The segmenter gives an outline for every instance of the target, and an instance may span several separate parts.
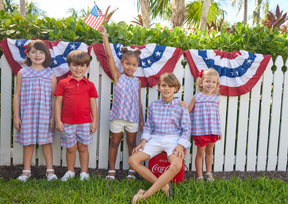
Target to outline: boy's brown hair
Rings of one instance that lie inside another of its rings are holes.
[[[178,92],[181,86],[180,82],[179,81],[175,75],[176,74],[170,73],[165,73],[161,75],[158,81],[158,87],[159,87],[162,81],[168,84],[169,87],[175,87],[177,89],[176,93]]]
[[[26,50],[28,54],[32,48],[36,49],[37,50],[43,51],[45,54],[45,60],[42,64],[45,68],[50,67],[52,62],[52,60],[50,52],[48,46],[41,40],[31,40],[27,45],[27,46]],[[32,61],[31,60],[27,55],[23,63],[27,65],[27,66],[31,66],[32,65]]]
[[[76,65],[82,65],[87,64],[85,65],[89,66],[91,59],[87,52],[80,50],[74,50],[70,52],[67,56],[67,64],[70,65],[72,63]]]

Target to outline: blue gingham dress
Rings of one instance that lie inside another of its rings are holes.
[[[49,129],[49,121],[51,117],[52,109],[52,79],[53,73],[50,68],[45,68],[39,71],[37,71],[29,67],[20,70],[22,76],[21,87],[20,111],[21,127],[20,132],[17,131],[15,138],[15,142],[25,146],[33,144],[37,144],[41,145],[46,144],[53,142],[53,133]]]
[[[136,123],[140,122],[139,121],[139,79],[136,77],[129,77],[124,74],[122,74],[119,79],[113,90],[113,101],[112,108],[109,120],[116,120],[120,119],[131,122]]]
[[[210,96],[208,96],[200,92],[195,95],[195,105],[191,113],[190,112],[191,124],[191,135],[196,136],[211,135],[209,134],[217,135],[221,135],[221,128],[219,112],[219,96],[214,94]]]

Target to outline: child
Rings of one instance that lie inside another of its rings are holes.
[[[178,91],[181,85],[175,75],[171,73],[166,73],[161,75],[158,84],[158,89],[162,98],[153,102],[148,106],[147,118],[141,139],[142,139],[141,143],[133,150],[133,155],[128,160],[129,165],[142,177],[149,182],[153,184],[147,191],[139,190],[138,193],[133,196],[132,203],[136,203],[142,200],[144,200],[151,196],[160,189],[168,196],[172,196],[172,189],[169,181],[181,170],[184,157],[184,148],[190,148],[190,141],[189,141],[191,125],[188,111],[185,107],[180,105],[180,99],[174,98],[174,94]],[[169,169],[162,174],[158,179],[148,168],[140,163],[147,160],[162,152],[163,150],[167,153],[170,164]]]
[[[53,162],[52,149],[54,122],[54,113],[53,109],[55,100],[52,93],[54,92],[57,82],[56,78],[50,67],[52,61],[49,49],[43,41],[39,40],[31,40],[28,44],[24,52],[27,54],[24,62],[27,66],[19,71],[17,75],[13,104],[14,114],[14,127],[17,131],[15,137],[15,142],[24,146],[24,169],[21,175],[17,179],[24,182],[31,177],[31,163],[35,144],[42,145],[42,150],[46,163],[46,176],[48,181],[57,179],[53,169]]]
[[[125,70],[123,74],[116,68],[107,35],[107,32],[104,26],[102,25],[99,31],[102,35],[105,48],[108,60],[109,69],[112,76],[114,82],[113,99],[113,103],[110,118],[110,123],[111,139],[109,149],[109,170],[106,179],[110,181],[115,179],[115,164],[117,153],[118,147],[121,141],[121,137],[123,128],[126,130],[127,136],[127,140],[129,155],[131,155],[133,150],[136,145],[136,137],[139,125],[139,130],[142,131],[143,127],[142,105],[140,96],[141,87],[141,83],[139,79],[133,75],[138,67],[139,61],[140,50],[131,51],[126,48],[121,48],[122,54],[121,64]],[[127,179],[135,179],[135,171],[129,168]]]
[[[191,121],[191,134],[195,143],[197,147],[197,152],[195,160],[195,163],[197,175],[197,181],[203,181],[204,179],[202,173],[202,163],[204,154],[205,154],[206,172],[205,179],[208,181],[214,181],[212,173],[212,159],[213,148],[216,141],[222,139],[221,132],[219,112],[219,98],[217,94],[220,85],[219,76],[218,72],[214,68],[210,68],[200,72],[197,81],[199,92],[195,95],[194,95],[188,108],[190,113]]]
[[[66,158],[68,171],[64,175],[61,180],[66,182],[69,178],[73,178],[75,174],[74,166],[76,157],[76,152],[78,149],[81,168],[80,180],[89,179],[88,169],[89,159],[88,145],[92,143],[92,136],[91,134],[95,132],[97,127],[97,108],[96,99],[98,96],[96,89],[93,83],[88,81],[84,75],[88,68],[90,63],[90,57],[86,52],[79,50],[74,50],[69,53],[67,57],[67,61],[71,74],[67,78],[60,81],[56,88],[54,95],[56,95],[55,112],[56,129],[60,131],[61,142],[61,146],[66,148]]]

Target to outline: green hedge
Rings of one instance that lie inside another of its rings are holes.
[[[240,23],[236,24],[234,33],[225,32],[223,28],[220,32],[214,31],[210,33],[206,30],[202,31],[196,29],[189,31],[179,28],[170,31],[168,27],[161,28],[161,24],[156,24],[155,29],[148,29],[135,25],[128,25],[123,22],[107,24],[106,26],[111,43],[121,43],[126,46],[131,45],[142,45],[152,43],[174,47],[179,47],[184,51],[190,49],[212,49],[228,51],[245,50],[254,53],[271,54],[273,58],[281,54],[286,61],[288,54],[288,32],[281,34],[277,29],[274,33],[267,28],[259,25],[255,27],[244,26]],[[70,42],[84,42],[89,45],[103,41],[99,33],[83,23],[83,19],[78,20],[72,17],[58,19],[46,17],[41,19],[34,15],[30,15],[23,17],[16,15],[6,14],[3,9],[0,12],[0,40],[6,38],[19,39],[23,38],[26,39],[37,38],[50,41],[59,40]]]

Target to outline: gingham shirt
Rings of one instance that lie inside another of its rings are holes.
[[[196,136],[208,135],[212,134],[217,135],[221,135],[221,128],[219,112],[219,96],[215,95],[208,96],[200,92],[195,95],[195,105],[191,113],[190,112],[191,124],[191,135]]]
[[[21,127],[20,132],[17,131],[15,138],[15,142],[25,146],[33,144],[37,144],[41,145],[46,144],[53,142],[53,133],[49,129],[49,121],[51,117],[52,111],[52,79],[53,73],[50,68],[45,68],[39,71],[35,70],[30,67],[26,67],[20,70],[21,74],[21,92],[20,109]]]
[[[175,98],[168,103],[166,103],[161,99],[157,100],[151,103],[148,108],[147,119],[144,126],[143,133],[141,139],[145,139],[148,141],[151,137],[151,135],[164,135],[162,136],[169,135],[178,134],[180,138],[179,139],[178,144],[182,144],[184,148],[188,148],[192,145],[189,140],[190,136],[190,130],[191,128],[189,114],[188,110],[184,107],[180,106],[180,100],[177,98]]]
[[[119,79],[117,83],[114,87],[113,94],[113,101],[112,108],[110,116],[110,120],[116,120],[120,119],[131,122],[138,123],[139,121],[139,81],[137,77],[128,77],[124,74],[122,74]]]

